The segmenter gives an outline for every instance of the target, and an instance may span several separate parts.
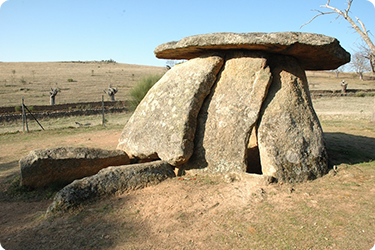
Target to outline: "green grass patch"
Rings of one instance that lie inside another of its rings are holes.
[[[161,79],[162,75],[151,75],[143,77],[131,90],[130,93],[131,100],[130,102],[132,111],[133,110],[137,109],[136,108],[145,96],[150,89],[155,83]]]

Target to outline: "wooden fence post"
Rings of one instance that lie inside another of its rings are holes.
[[[25,132],[25,112],[23,104],[24,104],[24,97],[22,97],[21,102],[22,116],[22,122],[23,128],[23,132]]]
[[[25,110],[24,99],[24,97],[22,97],[22,113],[23,129],[23,133],[25,130],[25,125],[26,127],[27,133],[29,133],[28,123],[27,122],[27,118]]]
[[[102,124],[105,128],[105,114],[104,99],[104,95],[102,95]]]

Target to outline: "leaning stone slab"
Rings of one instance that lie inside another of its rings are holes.
[[[164,180],[175,176],[172,166],[165,162],[161,161],[156,161],[152,162],[130,165],[111,167],[101,170],[98,174],[75,181],[65,187],[56,194],[53,202],[48,209],[47,212],[51,212],[59,210],[65,210],[76,207],[86,201],[110,195],[119,192],[123,192],[157,184]]]
[[[270,70],[267,64],[267,54],[258,52],[228,52],[226,62],[218,80],[211,93],[206,100],[198,118],[198,124],[194,154],[191,159],[183,168],[187,169],[200,168],[210,173],[247,172],[247,147],[252,129],[256,122],[272,78]]]
[[[273,78],[268,94],[263,106],[258,131],[258,144],[263,175],[268,176],[272,176],[283,182],[299,182],[319,177],[328,172],[328,158],[324,143],[323,134],[319,121],[314,111],[309,93],[307,81],[304,71],[299,65],[297,60],[291,57],[285,56],[274,56],[271,67]]]
[[[46,186],[53,183],[68,183],[80,178],[96,174],[102,169],[111,166],[116,166],[130,163],[129,157],[121,150],[106,150],[94,148],[78,147],[58,147],[60,148],[43,149],[33,150],[25,157],[20,160],[19,163],[21,174],[21,186],[26,186],[36,188]]]
[[[203,102],[205,98],[209,93],[219,71],[223,64],[223,59],[218,56],[208,56],[206,57],[196,58],[182,64],[175,66],[164,75],[161,80],[154,85],[143,99],[126,125],[123,130],[117,148],[123,150],[132,158],[147,159],[151,160],[159,158],[171,164],[176,166],[186,162],[193,153],[194,142],[194,138],[196,127],[196,118]]]
[[[179,41],[166,43],[159,46],[154,50],[156,57],[166,59],[191,59],[209,53],[226,50],[253,50],[264,51],[271,53],[293,56],[299,60],[303,68],[307,70],[326,70],[335,69],[341,65],[350,61],[350,54],[343,49],[337,39],[319,34],[295,32],[278,32],[276,33],[215,33],[192,36],[184,38]]]

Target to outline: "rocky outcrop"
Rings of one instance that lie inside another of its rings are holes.
[[[200,112],[198,119],[198,127],[196,135],[195,151],[192,159],[183,167],[186,169],[200,168],[209,172],[247,172],[247,145],[249,141],[251,131],[258,119],[258,117],[263,101],[266,97],[267,91],[272,78],[270,70],[267,64],[267,54],[256,52],[234,52],[226,55],[226,62],[217,82],[213,88],[211,93],[205,102]]]
[[[222,52],[226,53],[230,50],[244,50],[263,51],[274,54],[289,55],[298,59],[302,67],[306,70],[327,70],[334,69],[350,61],[350,54],[341,47],[338,40],[334,38],[319,34],[295,32],[278,32],[276,33],[215,33],[192,36],[184,38],[179,41],[166,43],[158,46],[155,50],[156,57],[166,59],[189,59],[214,52]]]
[[[98,174],[75,181],[65,187],[56,194],[52,203],[46,212],[52,212],[60,210],[66,210],[74,207],[87,201],[106,196],[119,192],[123,192],[157,184],[164,180],[175,176],[172,166],[165,162],[161,161],[155,161],[153,162],[122,166],[111,167],[101,170]]]
[[[72,182],[77,179],[96,174],[102,169],[111,166],[116,166],[130,163],[129,158],[123,151],[117,150],[107,150],[92,148],[78,147],[80,148],[70,147],[60,147],[58,148],[32,150],[26,157],[22,158],[19,162],[21,174],[21,186],[26,186],[35,188],[42,187],[55,183],[59,184]]]
[[[288,182],[299,182],[319,177],[328,172],[328,158],[323,139],[323,133],[318,119],[312,105],[305,73],[295,58],[284,56],[273,56],[270,61],[272,70],[273,80],[266,99],[263,105],[262,112],[260,116],[259,126],[257,135],[259,151],[263,174],[267,176],[273,176],[281,181]]]
[[[208,56],[194,59],[174,67],[165,74],[160,81],[153,86],[139,105],[123,130],[117,148],[123,150],[133,158],[154,160],[159,158],[173,165],[180,165],[184,163],[189,159],[193,152],[197,116],[204,99],[209,93],[219,71],[223,64],[223,58],[216,56]]]

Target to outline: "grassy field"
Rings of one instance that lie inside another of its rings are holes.
[[[4,124],[0,137],[0,243],[6,249],[223,249],[371,249],[375,243],[375,125],[370,122],[374,97],[339,97],[314,98],[313,103],[322,125],[330,159],[335,169],[325,176],[316,180],[298,184],[277,184],[267,185],[261,182],[259,176],[239,175],[232,183],[222,176],[198,176],[194,179],[181,180],[176,178],[165,181],[159,185],[119,194],[84,205],[77,210],[46,218],[45,213],[57,189],[27,190],[18,187],[19,177],[18,160],[34,149],[61,146],[82,146],[114,149],[123,127],[131,113],[108,115],[106,127],[101,126],[101,116],[76,117],[42,120],[41,122],[47,129],[41,132],[34,123],[31,133],[14,132],[23,128],[21,123]],[[340,89],[340,81],[345,78],[349,85],[360,89],[375,88],[373,80],[359,81],[344,75],[337,80],[333,72],[308,72],[309,80],[316,84],[310,89]],[[88,72],[85,77],[71,76],[79,80],[75,84],[85,82],[84,78],[92,79],[90,66],[84,72]],[[78,127],[76,121],[92,125]],[[103,86],[97,89],[100,96]],[[61,79],[70,78],[67,73]],[[12,88],[19,94],[16,87],[5,87]],[[45,96],[48,102],[48,88]],[[22,70],[16,70],[16,76]]]
[[[136,82],[146,75],[163,74],[166,72],[166,68],[149,66],[134,65],[117,63],[95,62],[83,62],[79,63],[67,62],[27,63],[12,63],[0,62],[0,106],[15,106],[21,104],[21,98],[24,97],[26,105],[49,105],[49,93],[51,88],[59,88],[60,91],[56,97],[56,104],[83,102],[101,101],[103,90],[107,89],[109,85],[118,88],[119,92],[115,95],[117,100],[127,100],[129,92]],[[109,100],[108,96],[105,97]]]
[[[56,104],[97,101],[101,101],[101,97],[104,89],[108,88],[109,84],[113,87],[117,87],[119,91],[116,95],[116,100],[127,100],[129,97],[129,91],[138,80],[147,75],[164,74],[167,68],[116,63],[98,62],[59,62],[37,63],[12,63],[0,62],[0,106],[16,106],[21,104],[21,98],[24,97],[26,105],[49,105],[49,93],[51,88],[59,88],[60,91],[56,97]],[[360,81],[356,75],[352,73],[341,73],[337,79],[334,72],[320,71],[308,71],[307,75],[310,85],[310,90],[339,90],[341,81],[344,80],[348,83],[348,88],[357,89],[375,89],[375,79],[370,80],[371,75],[365,74],[365,81]],[[108,96],[105,97],[109,100]]]

